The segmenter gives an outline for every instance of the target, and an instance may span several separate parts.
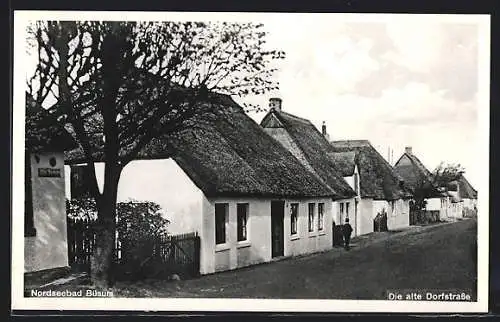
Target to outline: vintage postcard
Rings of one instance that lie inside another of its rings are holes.
[[[488,312],[489,108],[490,16],[484,15],[337,14],[325,13],[95,12],[15,11],[14,16],[13,178],[12,223],[12,308],[16,310],[237,311],[308,312]]]

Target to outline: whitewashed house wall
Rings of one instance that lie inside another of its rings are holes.
[[[205,198],[203,202],[203,223],[201,232],[202,248],[201,273],[205,274],[229,270],[272,260],[271,245],[271,199],[241,198]],[[297,200],[285,199],[284,220],[284,256],[292,256],[323,251],[332,247],[332,220],[331,199],[314,198]],[[226,243],[215,245],[215,203],[223,203],[228,204],[228,213],[226,223]],[[249,211],[247,225],[247,241],[237,241],[237,203],[247,203]],[[299,203],[297,234],[291,235],[290,208],[291,203]],[[308,203],[316,203],[314,232],[308,232]],[[316,224],[318,203],[324,203],[324,229],[319,232]]]
[[[441,198],[429,198],[424,200],[426,200],[426,210],[433,211],[437,211],[441,210]]]
[[[170,221],[169,232],[175,234],[198,231],[201,239],[200,254],[200,274],[206,274],[238,268],[271,260],[271,198],[207,198],[173,159],[162,159],[160,160],[143,160],[133,161],[124,168],[118,186],[118,201],[127,201],[133,199],[141,201],[152,201],[160,205],[165,216]],[[302,200],[286,200],[284,219],[284,256],[291,256],[325,250],[332,246],[332,202],[328,197]],[[215,245],[215,203],[227,203],[229,207],[226,225],[226,244]],[[308,202],[315,203],[316,218],[317,220],[317,203],[325,204],[324,215],[324,228],[320,233],[316,230],[312,233],[308,232]],[[246,203],[249,207],[247,226],[248,241],[237,242],[237,203]],[[295,237],[290,235],[290,205],[293,201],[299,203],[298,233]],[[99,189],[103,189],[104,163],[96,163],[96,173]],[[70,184],[66,184],[66,197],[71,197]],[[65,166],[66,176],[70,176],[70,166]]]
[[[409,200],[397,199],[392,203],[391,201],[381,200],[373,200],[373,218],[375,218],[379,212],[381,214],[384,209],[387,214],[387,228],[390,230],[394,230],[409,227]],[[394,204],[394,207],[391,205]]]
[[[31,173],[33,213],[33,221],[36,232],[35,236],[27,237],[24,238],[24,268],[25,272],[31,272],[68,266],[67,231],[65,196],[65,188],[64,157],[62,152],[41,152],[30,154],[31,168]],[[38,172],[39,168],[45,168],[60,170],[60,177],[48,177],[40,176]],[[54,167],[50,163],[51,157],[56,160]]]
[[[191,180],[183,170],[177,164],[173,159],[159,159],[157,160],[141,160],[133,161],[126,165],[123,170],[119,181],[118,188],[117,201],[122,202],[133,200],[154,202],[160,205],[165,218],[170,221],[168,228],[169,233],[176,234],[199,231],[201,226],[202,201],[203,193]],[[104,180],[104,163],[95,163],[97,183],[101,192],[102,192]],[[70,198],[71,194],[69,181],[66,183],[66,198]],[[70,176],[70,167],[66,165],[66,175],[69,180]]]

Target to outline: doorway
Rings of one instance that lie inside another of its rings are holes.
[[[271,201],[271,235],[272,257],[278,257],[284,255],[284,219],[285,201]]]

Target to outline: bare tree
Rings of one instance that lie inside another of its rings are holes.
[[[195,125],[194,118],[203,113],[217,112],[217,103],[211,101],[212,92],[242,96],[253,94],[262,94],[277,88],[277,83],[271,79],[275,70],[272,66],[272,61],[284,58],[284,52],[275,50],[267,50],[263,25],[250,23],[154,22],[39,21],[30,26],[29,50],[37,53],[38,63],[35,72],[27,78],[28,91],[40,105],[52,100],[56,102],[49,110],[71,131],[79,145],[79,150],[90,174],[91,194],[95,198],[98,211],[97,243],[91,262],[91,275],[93,283],[98,286],[110,286],[114,283],[111,268],[112,264],[117,192],[118,182],[123,168],[131,161],[155,138],[161,135],[175,135]],[[94,163],[98,159],[105,163],[103,193],[98,190]]]

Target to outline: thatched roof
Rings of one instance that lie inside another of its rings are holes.
[[[61,124],[56,117],[52,115],[35,101],[32,96],[26,93],[26,104],[25,127],[25,149],[34,152],[44,151],[57,152],[74,149],[76,147],[76,143],[71,136]]]
[[[406,186],[410,188],[413,191],[420,188],[426,190],[425,197],[428,198],[439,197],[443,196],[443,193],[439,191],[433,182],[433,175],[413,153],[407,153],[405,152],[397,161],[394,167],[395,172],[404,179]]]
[[[356,194],[344,179],[341,173],[337,168],[333,159],[328,154],[331,147],[326,139],[309,120],[281,111],[273,109],[261,120],[261,126],[265,128],[270,127],[281,127],[285,129],[303,153],[307,162],[312,168],[320,179],[324,181],[335,193],[335,199],[340,199],[349,198],[355,196]]]
[[[172,157],[198,187],[204,192],[207,197],[240,196],[293,197],[297,198],[306,197],[331,197],[334,193],[311,173],[290,153],[266,134],[255,122],[244,113],[243,109],[227,96],[220,95],[222,113],[199,116],[197,120],[198,126],[175,136],[155,138],[141,153],[138,158],[143,159],[154,159]],[[69,163],[83,161],[76,157],[68,159]]]
[[[328,154],[331,159],[335,162],[336,166],[341,172],[343,177],[351,176],[354,174],[355,166],[356,165],[355,161],[356,153],[353,151],[348,151],[346,152],[329,152]]]
[[[402,178],[396,174],[391,166],[375,149],[368,140],[346,140],[342,141],[331,141],[332,152],[355,152],[355,164],[357,165],[360,177],[360,191],[361,197],[368,198],[373,198],[379,200],[393,200],[410,197],[411,193],[404,185]]]
[[[477,192],[468,181],[464,176],[463,174],[458,178],[459,194],[461,199],[477,199]]]

